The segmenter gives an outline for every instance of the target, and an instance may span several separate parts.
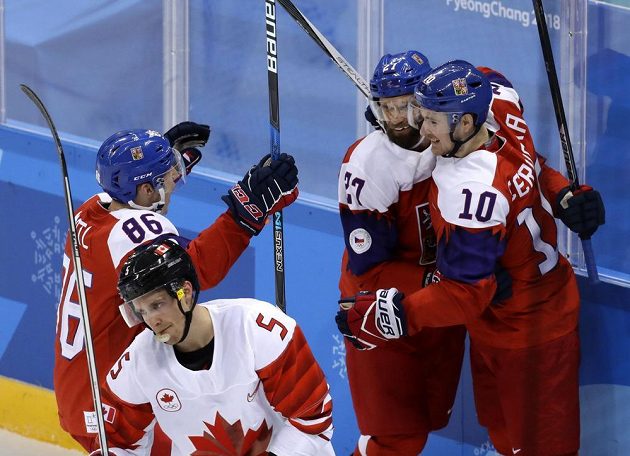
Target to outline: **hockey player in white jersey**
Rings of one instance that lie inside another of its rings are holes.
[[[172,441],[172,455],[268,455],[284,456],[307,455],[335,455],[330,440],[332,433],[332,403],[324,373],[315,360],[301,330],[295,321],[270,304],[253,299],[215,300],[195,306],[200,288],[190,255],[172,239],[162,239],[140,248],[123,264],[118,287],[124,302],[120,309],[129,325],[144,324],[148,328],[139,334],[107,374],[102,393],[110,453],[117,455],[148,455],[151,447],[153,426],[157,423]]]
[[[165,216],[169,208],[171,195],[184,179],[202,153],[196,148],[204,145],[210,132],[208,126],[183,121],[163,135],[156,131],[144,129],[122,130],[106,139],[96,154],[96,178],[104,192],[93,196],[76,209],[75,216],[85,281],[95,359],[99,384],[105,380],[105,374],[141,330],[140,326],[129,329],[118,311],[121,301],[116,286],[121,266],[135,248],[160,236],[179,236],[178,230]],[[292,157],[282,153],[278,159],[268,163],[266,155],[223,197],[229,209],[191,240],[178,237],[180,244],[186,246],[197,271],[201,290],[206,290],[220,283],[256,234],[262,230],[269,215],[296,200],[298,193],[298,171]],[[95,414],[90,388],[80,309],[78,302],[70,237],[65,246],[63,282],[58,313],[55,350],[54,385],[61,427],[88,451],[94,451]],[[151,456],[170,456],[168,446],[158,428],[154,445],[162,451]]]

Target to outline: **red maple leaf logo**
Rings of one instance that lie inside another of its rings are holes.
[[[204,422],[209,432],[204,432],[202,436],[188,436],[195,447],[196,451],[190,456],[260,456],[267,455],[267,448],[271,439],[272,431],[264,420],[258,429],[249,429],[244,433],[240,420],[232,424],[229,423],[217,412],[215,416],[214,425]]]
[[[160,398],[160,401],[167,403],[169,403],[173,401],[174,398],[175,397],[166,393]]]

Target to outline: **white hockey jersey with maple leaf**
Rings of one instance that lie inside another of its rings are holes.
[[[332,435],[332,402],[324,374],[314,358],[301,330],[293,319],[268,303],[252,299],[228,299],[212,301],[202,304],[210,313],[214,327],[214,354],[211,369],[196,371],[188,370],[177,361],[173,347],[156,341],[149,329],[139,334],[108,374],[103,390],[106,426],[110,452],[119,455],[149,455],[156,420],[173,443],[172,455],[216,455],[251,456],[266,455],[269,450],[278,456],[311,455],[334,455],[330,439]]]

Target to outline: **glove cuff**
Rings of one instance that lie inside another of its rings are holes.
[[[228,207],[230,214],[237,224],[245,230],[249,235],[255,236],[259,234],[262,230],[265,224],[264,219],[262,224],[258,225],[254,225],[243,219],[239,214],[238,205],[240,206],[240,203],[235,203],[234,198],[232,195],[230,189],[230,193],[221,197],[221,198],[225,203]]]

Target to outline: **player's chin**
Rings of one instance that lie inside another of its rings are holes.
[[[159,331],[154,331],[154,337],[157,341],[171,345],[174,345],[178,339],[173,335],[171,329],[173,328],[170,326]]]
[[[407,127],[402,130],[398,130],[388,129],[387,134],[388,137],[392,142],[400,147],[407,149],[411,149],[416,146],[417,146],[421,138],[418,130],[411,127]]]
[[[431,141],[431,150],[434,155],[438,156],[442,156],[448,153],[450,151],[445,149],[443,144],[439,141]]]

